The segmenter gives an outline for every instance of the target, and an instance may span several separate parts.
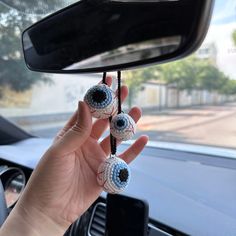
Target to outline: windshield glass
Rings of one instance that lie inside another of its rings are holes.
[[[124,106],[124,111],[135,105],[141,106],[143,111],[143,117],[139,123],[137,135],[144,134],[149,135],[151,141],[159,141],[198,144],[231,148],[236,149],[236,13],[236,0],[216,0],[212,22],[206,38],[200,49],[193,55],[185,59],[161,65],[123,72],[123,82],[129,86],[129,96]],[[21,46],[21,31],[51,12],[76,1],[49,1],[4,1],[0,1],[0,114],[20,127],[34,135],[42,137],[53,137],[65,123],[77,106],[77,102],[82,99],[86,91],[101,80],[101,74],[73,75],[62,75],[39,73],[29,71],[24,64]]]

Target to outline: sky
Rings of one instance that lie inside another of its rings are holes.
[[[209,30],[209,31],[205,40],[205,43],[209,43],[214,42],[217,48],[217,63],[221,70],[232,78],[236,80],[236,47],[233,43],[232,38],[232,33],[236,28],[236,0],[216,0],[213,16]]]
[[[215,0],[215,4],[213,18],[212,20],[214,24],[220,24],[229,23],[234,21],[235,23],[236,19],[236,1],[234,0]]]

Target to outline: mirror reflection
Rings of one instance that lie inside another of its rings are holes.
[[[23,34],[23,47],[26,62],[29,68],[41,71],[66,71],[83,69],[100,68],[123,65],[157,58],[169,55],[179,49],[186,36],[183,30],[183,25],[186,29],[190,28],[190,23],[187,21],[184,25],[178,10],[181,6],[175,1],[150,1],[146,2],[140,1],[135,2],[131,1],[122,2],[118,1],[98,1],[82,1],[71,7],[63,11],[49,17],[27,29]],[[165,13],[169,11],[171,5],[174,15],[171,17]],[[185,5],[186,9],[189,5]]]
[[[82,68],[100,67],[107,66],[118,65],[122,63],[136,62],[137,61],[153,58],[172,53],[177,50],[180,44],[181,38],[180,36],[176,36],[172,37],[168,37],[154,40],[149,40],[144,42],[126,45],[110,51],[100,54],[94,56],[77,63],[75,63],[68,67],[64,70],[74,70]]]

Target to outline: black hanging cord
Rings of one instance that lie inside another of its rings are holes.
[[[106,74],[108,73],[104,72],[103,75],[102,83],[103,82],[104,84],[108,84],[106,82]]]
[[[119,71],[117,72],[118,84],[118,113],[119,115],[122,111],[121,106],[121,71]]]
[[[118,113],[119,115],[122,111],[121,104],[121,71],[119,71],[117,72],[118,84],[118,95],[117,93],[118,99]],[[115,136],[114,138],[110,132],[110,140],[111,154],[114,155],[116,154],[117,148],[117,142]],[[104,71],[103,76],[102,82],[105,84],[106,84],[106,71],[105,73]],[[111,122],[112,118],[113,117],[109,117],[109,122]]]
[[[114,138],[113,136],[110,132],[110,143],[111,151],[111,155],[115,155],[117,150],[117,145],[115,136]],[[110,120],[111,122],[111,119]]]
[[[119,115],[122,111],[121,106],[121,71],[119,71],[117,72],[118,84],[118,89],[117,87],[118,92],[117,97],[118,95],[118,113]],[[116,138],[114,138],[110,133],[110,137],[111,153],[113,155],[115,155],[117,150],[117,143]],[[109,118],[110,122],[111,122],[112,117]]]

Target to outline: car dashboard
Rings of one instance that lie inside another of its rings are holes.
[[[214,148],[208,150],[208,154],[204,154],[206,150],[200,146],[190,145],[180,146],[173,144],[155,144],[150,142],[150,144],[143,152],[138,159],[131,164],[132,178],[129,186],[123,194],[146,200],[149,205],[148,236],[183,235],[236,235],[236,190],[235,186],[236,170],[235,152],[233,151]],[[26,183],[42,155],[51,144],[51,140],[31,137],[25,140],[11,144],[0,146],[0,171],[5,168],[15,167],[20,169],[25,175]],[[70,236],[78,235],[85,236],[101,236],[105,235],[106,220],[106,194],[102,193],[101,195],[85,213],[75,222],[70,227],[65,235]],[[130,144],[124,144],[119,147],[118,151],[125,149]],[[222,156],[223,153],[227,154],[227,158]]]
[[[86,236],[103,236],[105,235],[106,225],[106,199],[102,197],[99,197],[96,201],[86,212],[82,217],[72,224],[66,233],[65,236],[73,236],[77,235]],[[150,219],[149,219],[147,236],[164,236],[179,235],[179,236],[188,235],[177,230],[160,223],[160,222]]]

